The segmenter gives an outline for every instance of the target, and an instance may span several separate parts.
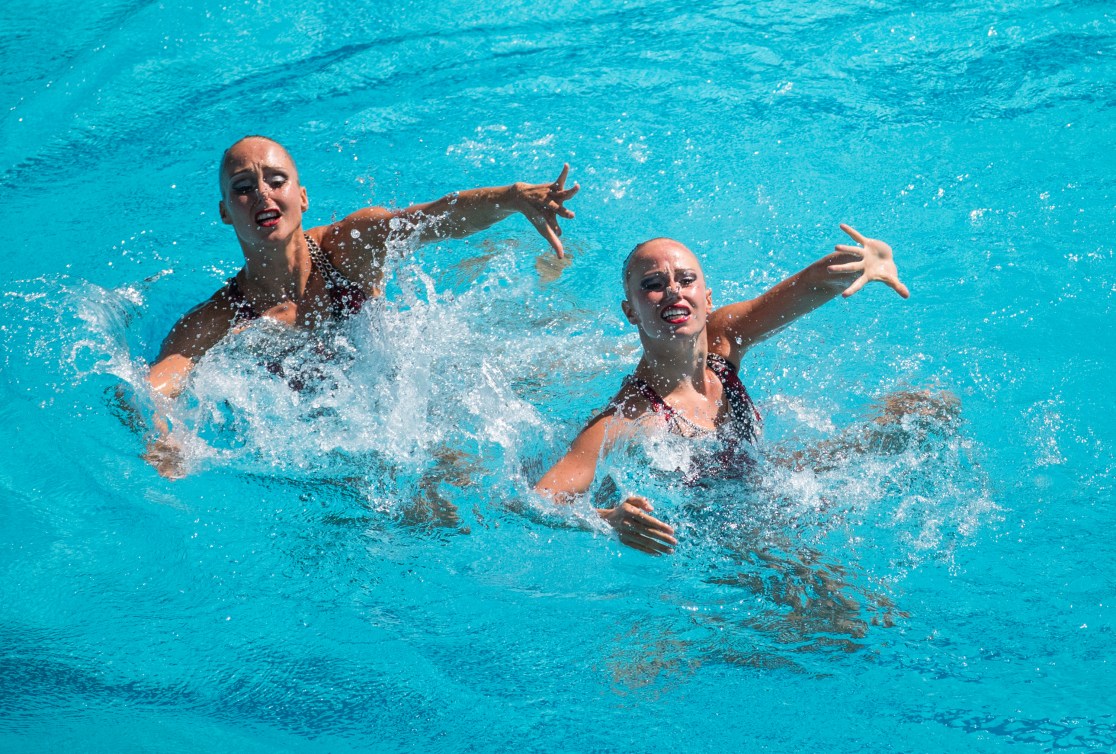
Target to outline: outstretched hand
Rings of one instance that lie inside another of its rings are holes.
[[[648,514],[654,511],[649,501],[642,497],[633,496],[627,498],[621,505],[610,509],[598,509],[599,515],[616,530],[622,543],[641,551],[652,555],[671,554],[678,543],[673,536],[674,528]]]
[[[857,261],[843,264],[829,266],[828,271],[836,273],[846,273],[859,272],[860,276],[841,294],[846,298],[853,295],[869,282],[876,281],[882,282],[894,290],[904,299],[909,298],[910,294],[908,288],[899,280],[897,268],[894,262],[892,249],[888,244],[880,240],[867,238],[851,227],[842,223],[839,227],[861,246],[839,244],[835,246],[836,251],[853,254],[861,258]]]
[[[575,182],[573,186],[567,189],[565,183],[569,170],[569,164],[564,164],[561,173],[553,183],[539,184],[517,183],[513,185],[516,209],[525,215],[556,252],[557,258],[562,258],[565,253],[559,237],[563,234],[556,218],[573,219],[575,214],[564,206],[564,202],[573,197],[579,190],[580,186]]]

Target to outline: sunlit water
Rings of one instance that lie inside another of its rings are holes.
[[[1106,3],[929,4],[427,3],[367,7],[327,3],[29,4],[0,11],[0,184],[9,231],[1,297],[0,747],[6,751],[400,751],[1116,751],[1113,398],[1116,21]],[[579,506],[562,513],[538,505],[528,490],[635,363],[639,343],[619,312],[619,259],[638,240],[671,234],[699,252],[718,302],[751,297],[841,242],[841,220],[892,243],[913,296],[906,303],[879,285],[820,311],[747,354],[741,371],[767,422],[753,478],[681,483],[692,446],[667,438],[620,450],[601,467],[613,480],[597,496],[642,492],[681,533],[677,554],[656,560],[620,546]],[[311,337],[257,326],[227,340],[202,362],[172,417],[187,446],[188,477],[167,482],[141,460],[145,435],[113,397],[122,385],[146,415],[145,366],[172,323],[238,268],[238,246],[216,215],[216,164],[222,149],[244,133],[268,133],[289,145],[312,197],[308,224],[327,222],[368,203],[401,206],[472,186],[552,179],[566,160],[583,186],[564,236],[573,263],[557,267],[528,223],[515,218],[467,241],[432,246],[396,263],[386,301]],[[813,466],[786,459],[861,431],[890,393],[912,390],[954,393],[962,404],[955,423],[909,426],[911,440],[833,454]]]

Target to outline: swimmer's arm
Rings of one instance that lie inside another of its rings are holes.
[[[589,491],[595,476],[597,460],[605,443],[609,420],[616,420],[607,413],[593,420],[577,437],[564,457],[558,461],[536,485],[535,492],[557,504],[570,504],[578,496]],[[651,516],[653,508],[650,502],[640,496],[631,496],[614,508],[596,508],[599,516],[614,529],[624,544],[651,555],[670,554],[677,543],[673,527]]]
[[[579,186],[564,187],[569,168],[566,164],[555,181],[543,184],[517,183],[501,187],[480,188],[456,192],[431,202],[416,204],[400,210],[377,208],[363,209],[324,229],[320,242],[338,262],[342,272],[355,278],[361,270],[382,269],[392,240],[398,239],[400,247],[415,246],[438,240],[461,238],[484,229],[514,214],[524,214],[560,257],[564,255],[558,218],[572,219],[575,214],[563,205],[579,191]]]
[[[597,461],[605,441],[609,415],[603,414],[590,422],[575,439],[566,453],[542,478],[535,486],[535,492],[557,504],[570,504],[579,495],[586,493],[590,488],[595,477]]]
[[[149,370],[147,381],[152,390],[168,399],[174,399],[180,394],[196,362],[228,333],[232,317],[218,299],[220,292],[211,299],[189,312],[177,322],[163,341],[158,355]]]
[[[903,298],[909,298],[909,290],[899,279],[891,248],[882,241],[866,238],[847,225],[841,225],[842,229],[862,246],[838,244],[834,251],[784,280],[754,299],[719,308],[709,316],[710,349],[726,356],[736,364],[747,349],[839,295],[846,297],[853,295],[868,282],[879,281],[892,288]]]
[[[172,437],[168,416],[171,403],[182,391],[197,360],[225,336],[228,330],[230,317],[220,304],[215,293],[213,298],[185,315],[172,329],[162,344],[159,355],[149,369],[147,381],[153,393],[156,409],[152,419],[153,436],[149,441],[144,457],[162,476],[172,479],[180,478],[185,475],[181,446]]]

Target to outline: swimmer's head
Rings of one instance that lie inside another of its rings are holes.
[[[707,317],[712,308],[711,291],[706,286],[700,262],[692,251],[676,240],[660,237],[640,243],[627,256],[623,265],[623,277],[625,296],[622,306],[625,316],[647,336],[664,335],[693,334],[704,330]]]
[[[637,244],[626,256],[622,265],[622,281],[626,296],[629,292],[630,276],[634,262],[637,257],[665,249],[674,248],[687,255],[692,259],[692,266],[700,272],[702,267],[693,252],[676,240],[665,237],[657,237]]]
[[[219,183],[222,199],[227,198],[227,190],[226,177],[234,158],[238,156],[242,147],[252,142],[261,142],[273,145],[289,164],[290,168],[293,172],[294,179],[298,181],[298,173],[296,164],[289,152],[282,144],[271,138],[260,135],[246,135],[232,144],[223,152],[219,168]]]
[[[307,192],[300,183],[296,165],[287,150],[273,139],[260,136],[246,136],[229,147],[222,156],[220,171],[221,198],[218,211],[223,222],[233,226],[242,243],[250,245],[284,243],[294,234],[302,233],[302,215],[308,207]]]

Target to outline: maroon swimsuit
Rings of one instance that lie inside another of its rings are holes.
[[[717,354],[709,353],[707,357],[707,365],[718,377],[728,398],[730,413],[729,422],[715,430],[724,443],[724,449],[717,453],[717,466],[727,469],[742,464],[747,467],[754,465],[755,459],[748,453],[738,453],[741,443],[754,444],[758,438],[762,423],[762,417],[740,379],[736,369],[728,360]],[[672,407],[644,380],[630,376],[632,383],[648,401],[653,411],[663,415],[672,429],[677,431],[686,424],[691,424]]]
[[[358,313],[369,297],[363,290],[343,276],[330,261],[318,244],[308,234],[304,234],[313,267],[322,274],[330,300],[332,316],[342,318]],[[227,281],[226,292],[234,309],[233,327],[249,322],[261,316],[247,299],[234,276]],[[302,391],[307,385],[322,381],[323,373],[319,368],[312,366],[307,369],[300,369],[297,374],[287,375],[281,363],[272,361],[265,364],[268,371],[286,379],[293,390]],[[315,350],[320,358],[333,358],[330,351],[320,340]]]
[[[369,296],[361,288],[345,278],[330,261],[319,245],[308,234],[304,234],[313,267],[322,274],[330,300],[332,313],[335,317],[342,318],[359,312]],[[234,311],[233,326],[259,318],[261,314],[255,310],[244,294],[234,276],[228,280],[226,290]]]

